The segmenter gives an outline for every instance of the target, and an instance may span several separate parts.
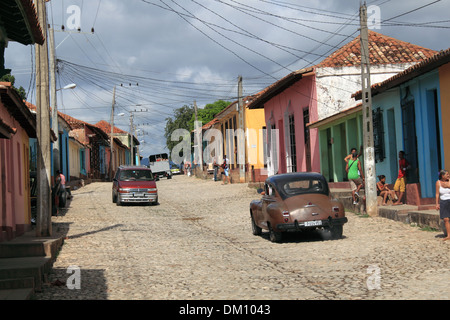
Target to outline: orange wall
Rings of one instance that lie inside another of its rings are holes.
[[[441,104],[441,123],[443,139],[444,151],[444,156],[445,162],[444,167],[446,170],[450,170],[450,126],[446,125],[442,120],[445,119],[450,119],[450,64],[447,64],[439,68],[440,88]]]

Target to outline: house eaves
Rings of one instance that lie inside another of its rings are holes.
[[[236,111],[238,111],[239,101],[240,100],[235,100],[235,101],[231,103],[225,108],[222,111],[215,115],[215,120],[220,120],[228,116],[231,112]],[[256,100],[260,96],[261,92],[253,95],[250,95],[243,98],[243,103],[245,108],[248,108],[250,104]]]
[[[410,80],[440,67],[441,66],[450,62],[450,48],[440,52],[433,56],[409,68],[382,82],[372,85],[371,90],[372,96],[383,93],[388,90],[398,86]],[[361,90],[351,95],[356,100],[362,100],[362,92]]]
[[[25,45],[33,44],[37,44],[41,45],[44,44],[45,38],[37,16],[36,8],[32,0],[2,0],[0,8],[0,24],[4,29],[9,40],[18,42]]]
[[[258,98],[257,98],[248,105],[248,109],[259,109],[264,108],[264,104],[275,96],[282,92],[300,80],[304,77],[314,72],[314,67],[310,67],[295,71],[286,76],[268,87],[262,91]]]
[[[0,82],[0,99],[7,109],[10,114],[17,120],[27,133],[30,138],[36,138],[36,119],[35,117],[25,104],[21,97],[19,95],[14,88],[12,88],[11,84],[6,82]]]
[[[330,116],[321,120],[307,124],[306,126],[310,129],[314,129],[316,128],[323,127],[330,124],[334,124],[339,120],[356,113],[360,112],[362,109],[362,104],[360,103],[355,106],[344,110],[343,110],[336,114]]]

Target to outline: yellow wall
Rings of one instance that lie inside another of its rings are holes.
[[[246,128],[249,132],[247,140],[247,163],[254,166],[254,169],[260,169],[264,168],[263,147],[264,144],[262,130],[265,125],[265,118],[264,109],[263,108],[259,109],[245,109],[245,122]]]
[[[265,118],[264,109],[247,109],[246,107],[244,115],[244,122],[245,130],[248,134],[246,141],[246,162],[248,165],[248,170],[251,170],[251,166],[253,165],[255,169],[264,169],[263,146],[264,145],[262,130],[265,125]],[[233,108],[224,118],[220,119],[218,124],[214,127],[222,131],[225,127],[225,123],[234,117],[236,117],[236,125],[239,129],[239,113],[235,109],[235,104],[230,108]],[[231,161],[231,157],[236,155],[230,153],[226,147],[228,143],[225,132],[222,132],[223,136],[223,152]],[[237,160],[235,159],[235,164]]]
[[[444,156],[445,162],[444,167],[446,170],[450,170],[450,126],[445,125],[445,124],[442,120],[445,119],[450,119],[450,64],[446,64],[439,68],[440,88],[441,103],[441,123],[443,139],[444,151]]]
[[[80,177],[80,148],[77,142],[76,142],[71,139],[69,139],[69,156],[70,162],[69,160],[70,166],[70,171],[71,175],[76,177]]]

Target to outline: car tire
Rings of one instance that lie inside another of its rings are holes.
[[[112,202],[115,203],[117,202],[117,198],[114,194],[113,192],[112,197]]]
[[[263,229],[256,225],[256,224],[254,220],[253,215],[251,215],[252,232],[253,235],[257,235],[257,236],[261,235],[262,231],[262,230]]]
[[[60,208],[64,208],[66,206],[67,198],[67,194],[65,190],[63,191],[62,192],[59,197],[59,206]]]
[[[121,206],[122,204],[120,200],[120,198],[118,195],[116,199],[116,204],[117,206]]]
[[[282,234],[283,233],[274,231],[270,224],[268,224],[269,230],[269,238],[271,242],[278,243],[282,241]]]
[[[342,238],[343,234],[343,226],[341,225],[335,225],[330,228],[331,237],[333,240],[337,240]]]

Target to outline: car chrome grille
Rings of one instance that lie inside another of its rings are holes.
[[[138,193],[143,193],[148,192],[148,189],[146,188],[131,188],[133,189],[128,189],[128,192],[133,193],[133,192]]]

